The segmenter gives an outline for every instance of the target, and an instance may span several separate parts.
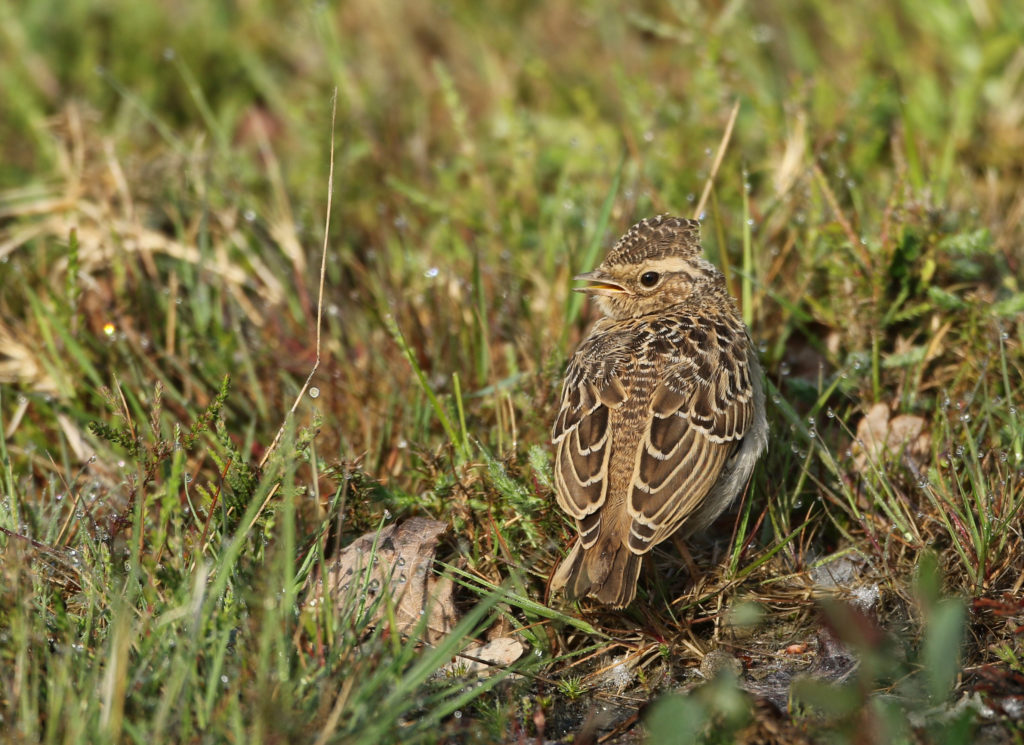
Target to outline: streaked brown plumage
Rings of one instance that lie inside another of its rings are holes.
[[[626,607],[634,598],[643,555],[677,531],[687,536],[708,526],[732,501],[745,484],[767,441],[761,373],[748,333],[721,273],[700,255],[699,222],[660,215],[636,224],[616,243],[598,269],[575,278],[592,283],[579,291],[591,293],[606,316],[597,322],[575,352],[566,372],[560,409],[551,433],[556,449],[555,481],[558,504],[576,521],[580,538],[552,577],[552,589],[564,589],[571,598],[590,595],[613,607]]]

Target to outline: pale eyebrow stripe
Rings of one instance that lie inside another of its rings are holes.
[[[661,273],[683,272],[689,274],[686,270],[690,267],[690,263],[685,260],[678,257],[669,257],[653,261],[642,263],[643,271],[655,271]]]

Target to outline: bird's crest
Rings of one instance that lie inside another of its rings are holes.
[[[664,215],[659,215],[641,221],[632,226],[619,240],[609,252],[603,263],[606,266],[630,264],[638,264],[646,260],[674,256],[689,258],[699,255],[702,250],[700,244],[700,225],[698,221]]]

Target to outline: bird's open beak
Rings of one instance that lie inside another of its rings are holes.
[[[574,277],[574,281],[585,281],[590,283],[587,287],[574,288],[574,291],[595,295],[599,295],[614,296],[626,292],[626,289],[620,284],[612,280],[601,271],[596,270],[591,272],[580,274]]]

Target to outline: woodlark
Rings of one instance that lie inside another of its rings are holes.
[[[552,438],[556,448],[555,484],[558,503],[576,522],[580,538],[553,575],[551,586],[575,598],[590,595],[613,607],[626,607],[634,598],[643,555],[678,531],[685,536],[708,527],[744,487],[768,440],[761,372],[751,340],[721,273],[701,255],[698,221],[660,216],[637,223],[617,242],[598,269],[574,278],[591,283],[580,291],[593,295],[604,315],[578,347],[568,367]]]

